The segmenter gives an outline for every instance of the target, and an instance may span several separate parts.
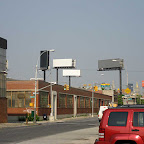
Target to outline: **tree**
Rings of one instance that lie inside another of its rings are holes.
[[[122,96],[124,95],[118,95],[118,105],[123,105],[123,101]]]
[[[144,100],[139,99],[143,96],[141,95],[137,95],[136,102],[136,104],[144,104]]]

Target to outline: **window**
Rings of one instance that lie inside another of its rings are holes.
[[[31,93],[30,91],[8,91],[6,92],[7,96],[6,95],[7,99],[7,106],[10,107],[23,107],[21,108],[25,107],[29,107],[29,103],[31,102],[31,97],[30,99]]]
[[[133,119],[133,126],[142,127],[144,127],[144,112],[134,112]]]
[[[7,107],[11,107],[11,92],[7,92]]]
[[[59,108],[66,108],[66,94],[59,94]]]
[[[90,102],[90,98],[86,97],[85,100],[85,107],[88,108],[90,107],[90,103],[88,102]]]
[[[94,108],[98,107],[97,106],[97,100],[98,99],[94,98]]]
[[[109,126],[126,126],[127,120],[128,112],[111,112],[109,116],[108,125]]]
[[[77,108],[80,108],[79,103],[80,99],[79,101],[80,97],[81,96],[77,96]]]
[[[45,92],[41,91],[40,94],[40,107],[47,107],[48,105],[48,92]]]
[[[101,99],[99,99],[99,108],[101,105]]]
[[[73,108],[73,95],[67,95],[67,108]]]
[[[27,91],[26,93],[25,91],[25,107],[29,107],[29,105],[31,102],[31,97],[30,99],[31,93],[31,91]]]
[[[80,108],[84,108],[84,97],[80,96]]]

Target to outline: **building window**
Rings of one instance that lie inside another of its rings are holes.
[[[59,94],[59,108],[66,108],[66,94]]]
[[[80,108],[79,104],[79,100],[80,98],[81,97],[77,96],[77,108]]]
[[[14,91],[16,92],[12,91],[7,91],[7,103],[8,107],[19,107],[24,108],[25,107],[29,107],[29,103],[31,102],[31,97],[30,99],[31,93],[32,92],[26,91]]]
[[[88,102],[90,102],[90,98],[86,97],[85,100],[85,107],[88,108],[90,107],[90,103]]]
[[[7,107],[11,107],[11,92],[7,92]]]
[[[101,105],[101,99],[99,99],[99,108]]]
[[[84,97],[80,96],[80,108],[84,108]]]
[[[105,100],[105,106],[109,104],[106,103],[109,101]]]
[[[31,97],[30,99],[31,93],[32,92],[28,91],[26,92],[25,93],[25,107],[29,107],[29,105],[31,102]]]
[[[73,95],[67,95],[67,108],[73,108]]]
[[[41,95],[39,95],[40,97],[40,107],[47,107],[48,105],[48,92],[43,92],[42,90],[39,94]]]
[[[97,100],[98,99],[94,98],[94,108],[98,107],[97,106]]]

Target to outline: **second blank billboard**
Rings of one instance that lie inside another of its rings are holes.
[[[76,77],[80,77],[80,70],[63,70],[63,76],[67,76]]]

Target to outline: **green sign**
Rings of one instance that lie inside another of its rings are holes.
[[[30,96],[30,98],[35,98],[35,96]]]

